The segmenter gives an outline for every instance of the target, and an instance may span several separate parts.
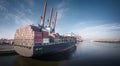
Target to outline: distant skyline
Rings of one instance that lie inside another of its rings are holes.
[[[41,19],[40,17],[42,14],[44,3],[47,2],[47,10],[45,20],[45,25],[47,25],[47,20],[49,17],[50,7],[53,7],[53,18],[55,14],[56,9],[58,12],[58,17],[56,27],[56,32],[61,34],[70,33],[72,32],[76,34],[80,35],[85,39],[103,39],[116,40],[120,40],[120,0],[0,0],[0,38],[14,38],[14,34],[16,30],[17,29],[26,25],[28,25],[32,24],[36,25],[40,24]],[[53,19],[52,20],[53,22]]]

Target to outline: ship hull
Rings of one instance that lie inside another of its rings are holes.
[[[74,47],[76,43],[74,42],[67,42],[63,43],[55,43],[51,44],[53,43],[49,44],[39,44],[27,47],[28,46],[16,46],[15,44],[14,48],[17,53],[23,56],[27,57],[31,57],[44,55],[55,54],[60,52],[65,51]]]

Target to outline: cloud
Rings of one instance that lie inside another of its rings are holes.
[[[28,17],[28,16],[21,12],[20,13],[14,14],[10,13],[6,15],[5,20],[7,26],[1,27],[0,32],[0,38],[7,38],[11,39],[12,38],[13,39],[14,38],[14,34],[16,30],[17,29],[26,25],[30,25],[33,24],[33,20]],[[8,22],[10,25],[7,25]],[[20,14],[21,14],[21,15],[20,16]],[[9,29],[8,30],[8,28],[9,28]],[[8,32],[9,32],[9,33],[8,34]]]
[[[105,25],[101,25],[89,27],[85,28],[86,29],[79,30],[79,33],[85,37],[85,38],[98,39],[120,39],[119,37],[120,37],[119,33],[120,35],[120,24],[103,24]]]
[[[32,15],[33,15],[33,13],[31,9],[27,9],[27,12]]]
[[[6,11],[7,10],[6,7],[5,7],[1,5],[0,6],[0,10],[2,11]]]
[[[62,18],[63,17],[64,17],[65,12],[69,11],[67,10],[69,9],[65,7],[67,3],[64,2],[66,1],[62,1],[62,2],[58,4],[56,8],[58,9],[58,19],[57,17],[58,20]]]
[[[5,31],[0,32],[0,40],[1,38],[12,39],[14,38],[14,31],[7,30],[8,32]],[[9,33],[8,33],[9,32]]]
[[[9,4],[6,0],[2,0],[1,2],[0,0],[0,10],[3,11],[7,11],[7,6],[9,6]]]
[[[33,15],[33,13],[31,9],[33,8],[26,7],[24,4],[20,4],[20,9],[18,10],[19,9],[16,10],[18,14],[19,13],[24,14],[22,13],[27,14]]]
[[[10,33],[6,32],[3,32],[5,33],[0,33],[0,40],[2,38],[9,39],[13,39],[14,37],[14,32],[8,32]]]
[[[76,23],[78,24],[72,27],[74,28],[69,31],[75,32],[75,33],[80,35],[85,39],[107,39],[111,40],[109,39],[116,40],[114,39],[120,40],[120,24],[118,23],[108,24],[96,25],[92,26],[94,25],[89,26],[91,25],[87,26],[89,25],[85,23]],[[85,26],[82,26],[83,25]]]
[[[33,24],[33,21],[30,19],[26,17],[24,18],[22,18],[18,16],[16,16],[15,18],[15,22],[17,25],[26,26],[24,25],[29,25]]]
[[[11,24],[6,27],[6,26],[5,27],[2,27],[3,29],[0,29],[0,38],[8,38],[11,39],[12,38],[13,39],[14,38],[14,34],[17,28],[17,29],[24,26],[33,24],[33,20],[26,16],[25,14],[22,14],[22,12],[17,14],[12,14],[11,13],[7,15],[5,19],[6,19],[6,25],[7,23],[13,23]],[[21,14],[21,15],[20,14]],[[25,16],[24,15],[25,15]],[[23,16],[24,16],[24,17]],[[9,29],[8,29],[9,28]],[[9,33],[8,33],[9,32]]]
[[[14,22],[15,24],[15,25],[19,26],[23,27],[21,26],[29,25],[33,24],[33,20],[31,19],[30,19],[29,15],[24,12],[20,11],[17,11],[17,14],[13,13],[15,14],[10,13],[5,16],[5,18],[8,22],[10,20]]]
[[[33,24],[33,20],[29,18],[31,17],[29,16],[32,16],[32,12],[30,11],[32,10],[28,9],[25,11],[16,11],[18,12],[17,15],[14,15],[14,20],[17,25],[26,26],[24,25],[29,25]],[[27,15],[29,14],[26,14],[30,12],[31,14]]]
[[[31,6],[31,7],[34,6],[34,0],[24,0],[28,3],[27,4]]]
[[[120,24],[104,24],[102,25],[94,26],[85,28],[83,31],[89,31],[87,30],[95,31],[99,31],[97,30],[102,31],[117,30],[120,30]]]

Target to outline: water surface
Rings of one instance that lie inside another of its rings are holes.
[[[90,42],[84,41],[86,42],[79,43],[78,42],[77,47],[74,48],[64,52],[56,54],[57,55],[44,56],[32,58],[27,58],[17,55],[10,55],[0,56],[0,66],[120,66],[120,43],[104,43],[94,42]]]

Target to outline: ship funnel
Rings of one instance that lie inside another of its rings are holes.
[[[48,26],[50,29],[52,17],[53,8],[50,8],[50,16],[48,22]]]
[[[46,12],[47,5],[46,1],[44,5],[44,10],[41,17],[41,24],[42,28],[44,28],[44,24]]]
[[[57,18],[58,12],[56,12],[54,19],[53,29],[52,32],[55,33],[56,22]]]

